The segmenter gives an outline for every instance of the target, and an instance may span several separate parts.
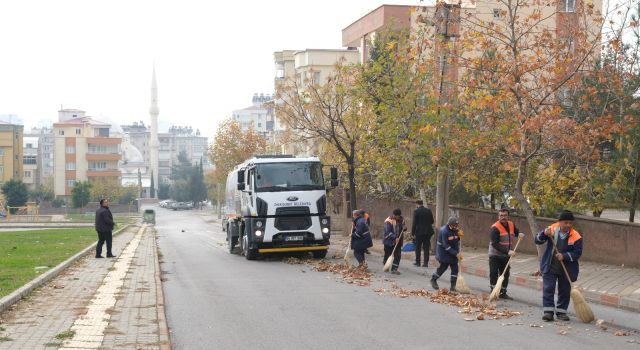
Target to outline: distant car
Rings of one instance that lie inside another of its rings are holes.
[[[172,205],[171,209],[176,210],[188,210],[193,208],[193,205],[189,203],[185,202],[177,202]]]

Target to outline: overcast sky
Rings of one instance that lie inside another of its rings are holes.
[[[177,1],[117,0],[104,1],[82,0],[2,0],[0,4],[0,114],[14,114],[24,120],[26,127],[34,126],[41,120],[56,120],[59,107],[81,109],[97,119],[110,120],[123,124],[143,120],[148,123],[152,66],[155,61],[159,90],[160,121],[164,124],[187,125],[200,129],[206,137],[213,135],[217,122],[230,115],[232,110],[249,106],[254,92],[273,93],[273,52],[285,49],[341,48],[341,29],[384,3],[415,5],[420,1],[331,0],[307,2],[283,0],[269,1],[233,1],[225,2],[186,0]]]

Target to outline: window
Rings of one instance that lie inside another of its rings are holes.
[[[109,137],[109,128],[99,128],[98,131],[98,136],[103,137]]]
[[[4,148],[0,147],[0,156],[3,156],[4,154]]]
[[[561,7],[560,11],[567,12],[575,12],[575,0],[561,0],[560,3]]]
[[[0,178],[2,178],[4,174],[4,166],[2,165],[0,165]]]
[[[89,153],[92,153],[103,154],[107,153],[107,146],[105,145],[89,145]]]
[[[33,165],[37,164],[36,157],[35,155],[27,155],[23,156],[23,164],[28,165]]]
[[[78,128],[76,130],[76,135],[81,135],[81,130],[82,129]]]
[[[258,123],[257,125],[259,128],[262,127],[262,123]]]
[[[64,136],[64,130],[59,130],[59,135]]]
[[[26,148],[31,149],[33,148],[33,144],[31,143],[27,143],[26,146]]]
[[[107,167],[107,165],[106,161],[97,161],[95,162],[91,162],[89,165],[89,170],[97,170],[106,169]]]
[[[74,187],[75,183],[76,180],[70,179],[72,180],[66,180],[66,186],[69,187]]]
[[[72,162],[69,162],[65,163],[65,170],[76,170],[76,164]]]
[[[24,178],[31,178],[31,171],[25,171],[24,174]]]
[[[65,152],[68,154],[74,154],[76,153],[75,146],[66,146],[65,148]]]
[[[320,79],[321,75],[320,74],[322,73],[318,72],[313,72],[313,81],[312,83],[316,84],[320,84]]]
[[[493,18],[495,19],[499,19],[501,17],[500,14],[500,9],[493,9]]]

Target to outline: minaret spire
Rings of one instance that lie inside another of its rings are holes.
[[[159,161],[158,163],[159,155],[158,128],[158,118],[159,112],[157,92],[157,84],[155,66],[154,62],[153,67],[151,90],[151,105],[149,111],[151,119],[150,128],[150,139],[149,141],[150,151],[151,173],[153,177],[153,181],[150,182],[155,186],[159,186],[158,178],[159,170],[158,172]],[[157,196],[157,192],[156,189],[149,191]]]

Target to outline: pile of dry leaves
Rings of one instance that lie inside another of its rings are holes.
[[[314,264],[314,270],[321,272],[330,272],[341,276],[341,277],[345,282],[355,284],[359,286],[369,286],[371,282],[372,278],[372,273],[363,267],[356,267],[350,266],[346,264],[334,264],[328,263],[324,261],[320,261]]]
[[[471,316],[464,319],[469,321],[476,320],[484,320],[485,318],[496,319],[510,318],[521,315],[521,312],[511,311],[507,309],[498,310],[493,304],[487,303],[487,296],[465,295],[455,293],[451,293],[448,289],[442,289],[436,292],[430,292],[423,289],[413,290],[409,290],[399,287],[396,283],[392,283],[391,290],[381,289],[374,289],[379,294],[388,294],[402,298],[411,297],[422,297],[428,299],[432,302],[459,307],[459,313]]]

